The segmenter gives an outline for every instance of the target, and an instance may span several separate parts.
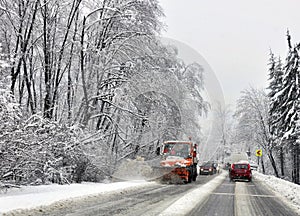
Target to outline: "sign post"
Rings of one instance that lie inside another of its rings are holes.
[[[255,153],[255,154],[257,157],[257,162],[259,166],[259,158],[262,157],[262,150],[261,149],[257,149]]]

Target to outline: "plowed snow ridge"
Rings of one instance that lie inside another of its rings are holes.
[[[197,205],[198,204],[202,202],[223,182],[227,175],[227,171],[223,171],[220,175],[216,177],[212,180],[205,184],[198,187],[194,190],[186,194],[178,200],[175,202],[159,215],[160,216],[181,215],[188,215],[188,213],[194,209]]]

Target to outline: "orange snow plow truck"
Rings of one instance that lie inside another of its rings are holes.
[[[195,144],[191,141],[164,141],[160,149],[161,160],[160,163],[160,169],[164,172],[162,179],[165,180],[172,180],[174,177],[180,180],[182,180],[186,183],[190,183],[192,181],[196,181],[197,175],[197,144]]]

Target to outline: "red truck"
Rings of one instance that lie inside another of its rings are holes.
[[[192,181],[196,181],[197,175],[197,162],[198,164],[197,155],[197,144],[195,144],[191,141],[174,141],[164,141],[160,149],[161,160],[160,163],[160,169],[164,170],[163,179],[169,179],[175,176],[182,180],[186,183],[190,183]]]

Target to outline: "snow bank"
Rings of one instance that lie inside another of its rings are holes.
[[[145,162],[143,158],[139,158],[134,160],[129,159],[123,160],[118,167],[118,168],[114,173],[112,176],[117,179],[126,180],[137,180],[135,179],[142,180],[147,180],[147,174],[152,172],[152,168]]]
[[[153,182],[139,181],[129,181],[125,182],[118,182],[106,184],[104,183],[88,183],[65,185],[59,185],[55,184],[51,185],[33,186],[28,186],[19,188],[15,188],[8,191],[4,193],[0,191],[0,215],[6,212],[19,209],[30,209],[45,205],[50,205],[58,201],[66,200],[91,195],[106,193],[121,190],[123,190],[127,188],[144,187],[147,185],[154,184]]]
[[[295,184],[291,182],[269,175],[265,175],[255,171],[253,171],[253,177],[258,180],[260,181],[276,193],[279,197],[284,197],[283,201],[292,208],[296,210],[296,211],[300,216],[300,185]]]
[[[122,161],[119,165],[117,170],[113,173],[112,177],[117,179],[129,181],[132,180],[143,180],[150,181],[158,178],[166,174],[159,169],[157,169],[160,165],[160,159],[149,160],[145,160],[141,157],[137,157],[137,158],[133,160],[130,159],[126,159]]]

